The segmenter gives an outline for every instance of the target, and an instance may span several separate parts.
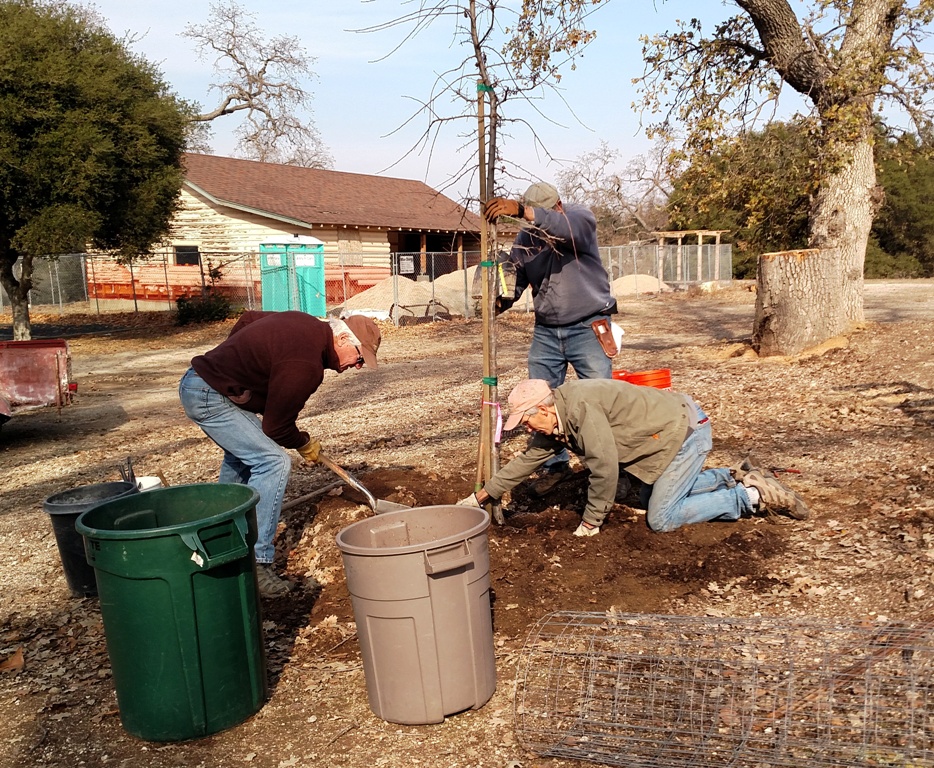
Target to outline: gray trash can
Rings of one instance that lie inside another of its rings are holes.
[[[339,533],[336,540],[341,551],[362,654],[369,704],[375,714],[387,721],[405,724],[441,723],[447,715],[483,706],[493,695],[496,685],[495,661],[490,600],[488,529],[491,519],[483,509],[460,506],[429,506],[390,512],[352,524]]]

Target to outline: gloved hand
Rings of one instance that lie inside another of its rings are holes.
[[[478,501],[476,493],[472,493],[471,495],[457,502],[457,506],[479,507],[483,506]]]
[[[511,308],[515,302],[514,299],[501,296],[495,299],[495,304],[494,313],[497,315]]]
[[[589,537],[598,535],[600,532],[600,526],[591,526],[587,523],[581,522],[578,527],[573,533],[574,536],[583,537]]]
[[[489,200],[485,204],[483,210],[483,214],[486,219],[491,222],[501,216],[509,216],[520,219],[524,218],[525,208],[522,203],[509,199],[496,197]]]
[[[307,463],[316,463],[318,460],[319,454],[321,450],[321,445],[319,441],[310,439],[308,443],[297,449],[298,452]]]

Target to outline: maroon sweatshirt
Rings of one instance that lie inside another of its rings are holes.
[[[309,441],[308,433],[297,429],[296,420],[308,398],[322,384],[325,368],[338,370],[338,361],[330,325],[301,311],[271,312],[246,311],[240,318],[225,341],[210,351],[191,360],[192,367],[207,384],[245,410],[263,415],[262,426],[264,434],[285,448],[299,448]]]

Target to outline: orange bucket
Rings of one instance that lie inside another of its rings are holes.
[[[630,372],[623,370],[616,370],[612,371],[612,379],[624,381],[637,385],[649,386],[661,389],[671,389],[671,373],[670,369],[657,369],[653,370],[636,372]]]

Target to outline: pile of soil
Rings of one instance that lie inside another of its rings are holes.
[[[473,296],[475,274],[478,267],[474,266],[464,270],[458,270],[438,277],[432,282],[388,277],[366,290],[348,299],[343,306],[343,311],[377,313],[387,318],[395,303],[405,308],[408,315],[425,315],[434,301],[439,305],[436,309],[451,315],[471,317],[477,314],[477,301]],[[611,283],[611,290],[616,298],[631,296],[635,294],[649,294],[672,291],[670,287],[652,275],[637,274],[620,277]],[[512,310],[526,312],[531,303],[531,291],[527,289],[515,304]]]
[[[59,414],[49,410],[16,415],[0,434],[0,714],[6,726],[0,757],[3,765],[152,767],[433,766],[480,768],[581,765],[570,760],[542,760],[524,750],[513,734],[514,693],[525,639],[538,619],[555,610],[719,616],[825,617],[866,623],[934,618],[934,355],[934,283],[867,284],[867,325],[823,354],[761,361],[749,349],[755,294],[741,288],[704,295],[673,293],[621,301],[617,320],[627,331],[616,367],[631,370],[671,369],[674,388],[692,394],[712,417],[715,443],[708,465],[731,466],[750,452],[805,497],[814,514],[806,523],[760,517],[690,526],[668,534],[652,534],[633,493],[620,498],[598,538],[573,538],[588,486],[585,468],[544,499],[533,498],[523,484],[506,500],[504,524],[489,528],[494,637],[498,684],[490,703],[433,725],[401,726],[382,721],[370,711],[351,605],[335,537],[341,529],[372,514],[361,496],[347,487],[285,511],[277,538],[276,566],[297,586],[290,597],[262,603],[271,697],[254,718],[221,733],[192,742],[153,745],[130,736],[121,728],[97,600],[70,597],[43,500],[54,492],[119,478],[118,466],[131,455],[138,475],[163,474],[171,484],[215,481],[220,451],[183,415],[174,390],[191,357],[222,341],[233,322],[186,328],[139,326],[107,335],[78,336],[70,341],[79,399]],[[481,322],[457,318],[449,322],[384,329],[378,370],[329,374],[299,420],[337,461],[352,471],[378,497],[414,505],[451,504],[474,489],[482,373]],[[524,376],[533,318],[510,312],[497,321],[498,377],[502,396]],[[299,466],[294,470],[285,498],[294,500],[335,480],[324,468]],[[524,447],[525,437],[516,434],[502,445],[503,462]]]

